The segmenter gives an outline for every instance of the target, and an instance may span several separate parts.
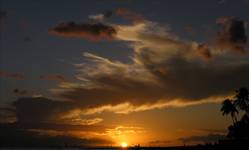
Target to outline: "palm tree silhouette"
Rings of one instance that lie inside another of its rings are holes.
[[[240,89],[236,91],[236,94],[235,98],[236,98],[234,103],[235,105],[236,106],[242,110],[243,110],[247,113],[245,114],[249,114],[249,93],[247,88],[240,88]]]
[[[223,113],[221,114],[225,115],[229,115],[230,114],[234,125],[237,121],[237,118],[236,113],[238,113],[238,111],[232,102],[233,101],[229,99],[225,99],[222,104],[221,110]]]
[[[243,87],[238,90],[236,90],[236,94],[234,97],[234,99],[227,99],[223,101],[221,110],[223,113],[223,115],[231,115],[233,121],[233,125],[230,125],[228,128],[229,131],[227,135],[228,138],[232,138],[241,140],[242,139],[249,139],[249,93],[247,88]],[[237,120],[237,116],[238,110],[241,112],[245,113],[238,122]]]

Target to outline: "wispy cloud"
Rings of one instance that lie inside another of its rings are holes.
[[[89,15],[88,18],[95,21],[100,22],[105,22],[105,21],[114,17],[118,17],[126,20],[133,23],[133,24],[140,23],[146,21],[146,20],[143,15],[130,10],[126,8],[118,8],[116,9],[110,10],[103,13],[101,13],[93,15]]]
[[[41,75],[39,78],[42,80],[49,80],[63,82],[67,82],[67,80],[63,75],[55,74],[53,75]]]

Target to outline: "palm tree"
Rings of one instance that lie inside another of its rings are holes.
[[[221,112],[222,110],[223,114],[222,112],[223,115],[228,115],[230,114],[232,118],[233,123],[234,125],[237,121],[236,113],[238,113],[238,111],[232,102],[233,101],[229,99],[225,99],[222,104]]]
[[[244,110],[248,115],[249,113],[249,93],[247,88],[241,88],[237,91],[235,92],[237,93],[235,97],[236,98],[234,103],[235,105],[236,106],[242,110]]]

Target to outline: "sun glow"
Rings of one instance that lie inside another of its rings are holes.
[[[125,148],[129,145],[125,142],[122,142],[121,145],[122,148]]]

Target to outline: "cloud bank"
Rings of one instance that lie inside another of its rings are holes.
[[[220,102],[225,97],[230,95],[234,90],[241,86],[249,86],[249,66],[248,55],[244,53],[243,55],[234,53],[238,49],[235,47],[230,47],[233,51],[221,51],[214,45],[181,39],[181,38],[171,32],[169,28],[161,25],[157,23],[146,20],[145,21],[127,25],[111,24],[115,30],[115,40],[128,42],[130,47],[132,47],[134,51],[129,63],[124,63],[119,61],[115,61],[90,53],[83,54],[87,62],[75,65],[79,72],[76,76],[80,82],[76,83],[63,83],[58,85],[58,87],[51,90],[57,97],[72,101],[79,104],[82,114],[92,114],[107,111],[118,113],[127,113],[167,107],[177,107],[214,102]],[[245,28],[242,21],[232,19],[227,27],[224,26],[224,33],[218,35],[225,40],[228,40],[232,45],[243,44],[247,42],[245,33]]]

